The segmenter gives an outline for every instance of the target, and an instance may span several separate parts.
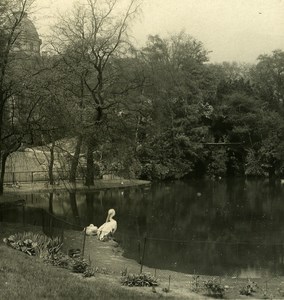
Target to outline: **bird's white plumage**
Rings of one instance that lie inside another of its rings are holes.
[[[103,240],[107,239],[110,235],[114,234],[117,229],[117,223],[113,218],[115,215],[115,211],[114,209],[110,209],[108,212],[108,216],[107,217],[106,222],[99,227],[97,232],[98,238],[99,240]]]
[[[91,224],[85,228],[86,234],[87,235],[96,235],[98,230],[98,227],[96,226],[93,225],[95,224]]]

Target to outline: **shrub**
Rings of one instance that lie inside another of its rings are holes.
[[[143,274],[127,274],[121,278],[122,285],[129,286],[129,287],[138,286],[147,286],[149,287],[154,286],[158,286],[157,279],[149,274],[141,273]]]
[[[213,297],[218,298],[223,298],[224,296],[225,291],[225,287],[221,285],[222,284],[215,279],[216,278],[214,278],[209,280],[205,282],[204,281],[204,286],[207,291],[208,294]]]
[[[199,275],[195,275],[194,277],[193,275],[193,281],[191,282],[192,286],[191,290],[196,293],[198,293],[200,290],[200,283],[199,281],[200,277]]]
[[[257,285],[254,281],[253,283],[249,278],[247,285],[245,285],[245,286],[241,288],[240,293],[242,295],[250,296],[254,294],[252,293],[255,293],[257,289]]]
[[[83,273],[87,270],[88,264],[84,259],[74,259],[73,262],[72,267],[72,271],[75,273]]]

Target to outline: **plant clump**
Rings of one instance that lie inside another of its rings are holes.
[[[201,287],[200,284],[200,280],[199,282],[200,276],[198,275],[194,275],[193,277],[193,281],[191,283],[192,286],[191,291],[197,293],[199,292]]]
[[[144,273],[138,274],[130,274],[130,273],[123,276],[122,275],[121,281],[122,285],[132,287],[137,286],[141,286],[141,287],[145,286],[149,287],[158,286],[158,284],[157,279],[153,276],[149,274]]]
[[[38,256],[42,258],[51,256],[59,252],[63,244],[61,239],[57,237],[55,238],[49,238],[48,236],[41,234],[37,234],[30,232],[25,232],[23,233],[17,233],[8,237],[3,239],[4,243],[9,246],[15,249],[23,252],[29,255],[34,256]]]
[[[83,273],[87,270],[88,264],[84,259],[78,258],[80,259],[74,259],[72,263],[72,271],[75,273]]]
[[[257,284],[249,279],[247,285],[243,286],[240,291],[241,296],[242,295],[251,296],[257,291]]]
[[[80,273],[84,277],[90,277],[95,276],[96,270],[97,269],[92,268],[90,264],[84,259],[80,257],[70,257],[70,255],[65,254],[61,252],[60,252],[46,260],[46,262],[51,264],[54,266],[61,267],[69,270],[75,273]]]
[[[72,258],[71,258],[67,255],[61,252],[59,252],[55,255],[54,255],[45,261],[55,266],[67,269],[71,269],[70,265],[71,267],[73,260]]]
[[[95,272],[96,272],[92,267],[88,266],[87,267],[85,271],[84,271],[82,275],[86,278],[95,276]]]
[[[207,292],[207,294],[215,298],[223,298],[224,296],[225,291],[225,287],[219,282],[218,282],[216,278],[214,278],[204,282],[204,286]]]

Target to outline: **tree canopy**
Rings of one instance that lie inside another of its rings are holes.
[[[110,171],[128,177],[152,179],[175,179],[187,176],[259,176],[280,177],[284,175],[284,120],[283,116],[284,78],[284,52],[280,50],[260,55],[256,64],[227,63],[215,64],[209,63],[208,53],[201,41],[184,32],[165,37],[150,35],[144,46],[137,48],[131,41],[127,32],[139,10],[139,1],[129,0],[123,11],[117,10],[120,0],[88,0],[83,4],[77,3],[67,15],[61,16],[53,27],[53,34],[49,42],[50,51],[48,55],[30,57],[14,48],[21,37],[21,20],[34,2],[26,0],[18,2],[0,1],[0,160],[1,164],[0,193],[2,192],[6,158],[13,152],[26,147],[49,145],[53,150],[58,140],[71,139],[75,142],[68,156],[70,182],[76,182],[80,159],[84,159],[85,184],[94,185],[94,177]]]

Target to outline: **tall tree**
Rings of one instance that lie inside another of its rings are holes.
[[[102,0],[87,0],[82,4],[77,3],[71,14],[61,19],[54,29],[57,38],[54,38],[53,45],[55,50],[62,58],[64,62],[73,72],[77,77],[77,82],[81,82],[81,103],[85,108],[84,115],[85,125],[83,137],[87,148],[86,153],[87,159],[86,185],[90,186],[94,184],[94,162],[93,155],[94,151],[98,145],[98,137],[102,124],[106,121],[106,116],[105,112],[112,106],[117,105],[118,101],[116,95],[112,93],[114,84],[117,77],[117,71],[113,65],[116,58],[126,57],[129,46],[127,35],[128,25],[132,18],[136,15],[139,5],[137,0],[129,0],[123,11],[121,11],[121,5],[122,1],[114,0],[100,1]]]
[[[211,111],[208,102],[215,94],[214,86],[212,85],[211,72],[206,63],[208,59],[208,53],[200,42],[183,32],[163,40],[160,36],[150,36],[146,46],[142,49],[141,56],[145,63],[145,67],[148,71],[149,87],[145,88],[144,95],[152,102],[152,112],[151,116],[152,122],[151,127],[157,129],[148,131],[140,149],[141,158],[145,167],[145,177],[165,178],[170,177],[177,178],[185,175],[192,171],[198,157],[202,157],[203,150],[202,146],[202,142],[207,139],[208,130],[207,126],[202,123],[202,117]]]

